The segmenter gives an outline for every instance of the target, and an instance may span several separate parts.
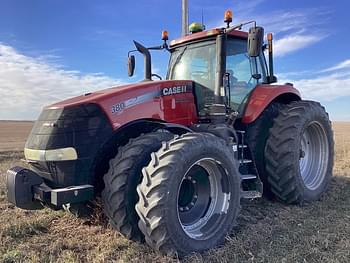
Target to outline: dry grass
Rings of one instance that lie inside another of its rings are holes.
[[[238,227],[227,239],[225,246],[208,252],[202,255],[195,254],[183,260],[187,262],[350,262],[350,256],[350,123],[335,123],[335,130],[336,150],[334,176],[329,190],[320,201],[302,207],[298,206],[287,206],[263,199],[244,203]],[[23,153],[16,151],[2,151],[0,157],[0,262],[112,262],[176,262],[176,259],[161,256],[151,251],[147,246],[128,241],[112,230],[98,216],[98,212],[94,217],[87,219],[78,219],[62,211],[55,212],[47,209],[36,211],[25,211],[18,209],[7,203],[4,182],[6,169],[19,163]],[[24,142],[23,138],[17,141],[9,139],[8,141],[22,147]],[[0,135],[4,133],[0,126]],[[29,132],[22,129],[23,134]]]

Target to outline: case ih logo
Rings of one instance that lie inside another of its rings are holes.
[[[182,86],[176,86],[172,87],[164,88],[160,91],[159,90],[151,92],[135,97],[131,98],[113,105],[112,104],[111,110],[112,114],[118,114],[124,111],[124,110],[145,102],[154,100],[154,98],[161,96],[166,96],[178,94],[182,93],[191,92],[192,90],[192,86],[180,85]]]
[[[186,93],[188,90],[187,86],[185,85],[181,86],[178,86],[166,88],[165,87],[162,91],[162,95],[165,96],[177,94],[182,93]]]

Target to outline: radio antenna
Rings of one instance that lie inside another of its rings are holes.
[[[204,19],[204,14],[203,9],[202,7],[201,19],[201,23],[203,27],[203,30],[205,30]]]
[[[182,36],[184,36],[188,35],[188,0],[182,0]]]

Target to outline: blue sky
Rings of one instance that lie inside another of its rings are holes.
[[[127,77],[126,64],[127,51],[133,48],[132,39],[138,40],[146,45],[156,45],[161,43],[160,34],[163,29],[169,30],[170,39],[179,37],[181,30],[181,0],[169,1],[152,0],[136,1],[91,1],[1,0],[0,16],[0,119],[35,119],[43,106],[59,100],[86,92],[124,83],[138,81],[142,76],[143,62],[141,56],[137,56],[136,76],[131,79]],[[254,19],[268,31],[275,34],[275,71],[281,82],[293,82],[301,91],[305,98],[319,100],[325,105],[333,120],[350,120],[350,53],[349,49],[350,35],[347,30],[349,25],[348,11],[350,7],[350,1],[298,1],[255,0],[247,1],[209,1],[189,0],[190,21],[200,21],[203,9],[205,23],[207,28],[223,25],[223,14],[226,8],[232,9],[235,23]],[[154,52],[152,58],[154,71],[164,76],[168,59],[167,52]]]

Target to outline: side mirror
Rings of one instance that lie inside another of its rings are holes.
[[[128,55],[128,76],[130,77],[134,75],[135,65],[135,57],[134,55],[130,55],[129,57]]]
[[[253,27],[249,29],[247,47],[248,55],[251,57],[255,57],[259,56],[262,50],[263,45],[264,31],[263,27]]]

